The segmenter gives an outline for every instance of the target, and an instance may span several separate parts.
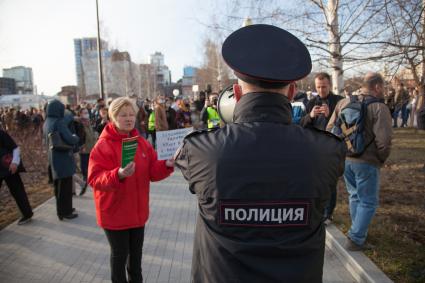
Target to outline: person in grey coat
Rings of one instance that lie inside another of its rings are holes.
[[[72,149],[62,151],[51,149],[50,144],[48,144],[48,159],[54,183],[54,187],[57,209],[57,213],[59,220],[76,218],[79,215],[75,213],[72,205],[72,177],[75,172],[76,167]],[[65,115],[65,106],[59,100],[52,100],[47,106],[46,115],[46,119],[43,130],[48,142],[48,135],[54,131],[58,131],[63,141],[70,145],[77,145],[79,138],[69,130],[69,125],[73,119],[72,115]]]

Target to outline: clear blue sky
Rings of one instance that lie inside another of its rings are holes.
[[[47,95],[55,95],[63,85],[76,85],[73,42],[73,38],[90,37],[96,36],[96,19],[95,0],[0,0],[0,69],[21,65],[33,68],[34,81],[39,91]],[[155,0],[150,1],[142,0],[99,0],[99,7],[102,29],[101,34],[112,46],[124,51],[129,51],[133,62],[140,63],[146,62],[149,55],[158,50],[165,55],[165,62],[171,69],[173,82],[182,77],[182,70],[185,65],[199,65],[202,60],[202,43],[208,34],[205,27],[198,22],[209,22],[211,13],[221,0],[183,0],[179,1],[171,0]]]

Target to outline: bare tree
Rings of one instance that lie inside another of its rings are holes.
[[[384,0],[306,0],[302,2],[290,2],[279,0],[252,0],[244,2],[237,0],[232,1],[234,9],[229,11],[239,11],[239,13],[227,15],[227,19],[222,21],[222,25],[215,23],[211,26],[217,30],[227,31],[239,27],[234,21],[241,23],[243,18],[248,15],[256,23],[268,23],[283,27],[303,39],[306,44],[310,49],[315,67],[319,69],[332,69],[333,91],[338,94],[342,92],[344,71],[380,58],[377,54],[378,50],[371,50],[367,45],[352,45],[351,43],[357,41],[366,42],[374,38],[387,29],[382,23],[382,17],[377,17],[388,2]],[[233,19],[233,27],[231,24]]]
[[[204,62],[202,66],[198,69],[196,76],[196,83],[202,87],[206,87],[207,85],[211,85],[213,91],[217,92],[221,90],[225,87],[230,84],[230,70],[224,62],[220,50],[220,46],[216,43],[211,40],[212,39],[207,39],[204,43]]]
[[[423,86],[425,83],[425,19],[424,8],[425,0],[395,0],[389,1],[384,12],[385,21],[389,28],[381,39],[371,42],[381,48],[383,60],[387,63],[387,72],[394,78],[401,68],[407,69],[412,76],[416,86]],[[421,88],[422,94],[424,90]]]

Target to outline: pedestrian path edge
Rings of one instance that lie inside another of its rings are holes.
[[[393,281],[384,274],[363,252],[354,252],[348,251],[344,248],[344,244],[347,238],[335,225],[331,224],[326,227],[326,244],[337,256],[344,265],[346,269],[350,272],[357,282],[364,283],[389,283]]]

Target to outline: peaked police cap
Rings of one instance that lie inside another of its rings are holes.
[[[304,44],[296,37],[287,31],[272,25],[258,24],[251,25],[238,29],[227,37],[222,46],[222,54],[225,61],[240,79],[249,82],[254,82],[256,81],[273,84],[286,84],[303,78],[311,72],[312,66],[311,58],[309,52]]]

